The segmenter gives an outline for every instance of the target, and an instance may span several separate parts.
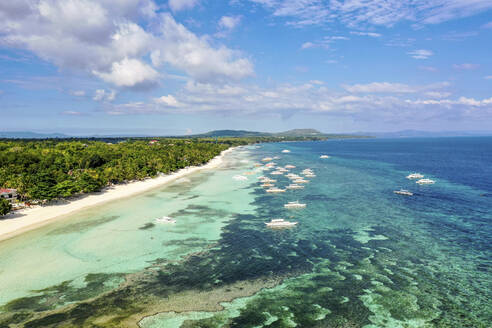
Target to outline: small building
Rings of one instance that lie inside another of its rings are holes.
[[[157,144],[158,142],[158,140],[151,140],[149,143],[149,145]]]
[[[3,198],[8,200],[11,202],[17,200],[17,190],[15,189],[0,188],[0,198]]]

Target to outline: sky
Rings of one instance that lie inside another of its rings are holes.
[[[314,128],[326,133],[379,132],[412,129],[430,131],[492,131],[492,0],[155,0],[18,0],[0,2],[0,131],[60,132],[73,135],[106,134],[184,135],[219,129],[240,129],[275,132],[296,128]]]

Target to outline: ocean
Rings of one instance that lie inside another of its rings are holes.
[[[492,137],[462,137],[456,138],[365,139],[261,144],[241,148],[227,155],[226,164],[219,169],[197,173],[170,185],[134,197],[87,210],[36,230],[0,243],[0,323],[26,323],[28,327],[65,326],[99,326],[182,327],[389,327],[489,327],[492,320]],[[277,166],[294,165],[294,174],[310,167],[315,174],[302,190],[290,190],[277,194],[266,193],[256,179],[262,174],[278,180],[275,185],[283,189],[290,181],[283,175],[271,175],[255,166],[263,157],[276,157]],[[299,222],[294,228],[269,230],[264,223],[276,218]],[[416,171],[435,181],[433,185],[419,185],[405,176]],[[282,206],[291,200],[307,204],[306,209],[288,210]],[[164,215],[176,218],[176,225],[156,224],[155,218]],[[414,196],[395,195],[393,190],[408,189]],[[248,180],[237,180],[237,175],[243,175]],[[322,160],[322,153],[331,156]]]

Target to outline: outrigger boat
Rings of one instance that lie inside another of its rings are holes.
[[[400,190],[394,191],[395,194],[409,196],[413,196],[413,193],[407,190],[402,189]]]
[[[297,201],[292,201],[294,202],[289,202],[286,204],[284,204],[284,208],[290,209],[294,209],[305,208],[306,206],[306,204],[300,203]]]
[[[279,228],[290,227],[294,226],[298,224],[298,222],[294,222],[286,221],[283,219],[273,219],[269,222],[265,222],[266,226],[272,228]]]

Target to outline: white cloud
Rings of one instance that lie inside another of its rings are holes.
[[[92,71],[94,74],[105,81],[121,87],[146,87],[154,85],[158,81],[159,75],[152,67],[136,59],[131,59],[125,58],[120,62],[114,62],[109,72]]]
[[[470,63],[464,63],[462,64],[453,64],[453,68],[457,70],[474,70],[479,68],[480,66],[481,65]]]
[[[169,64],[184,71],[193,78],[199,81],[203,81],[227,79],[240,79],[254,74],[253,66],[248,59],[241,57],[240,53],[223,46],[217,48],[213,48],[206,37],[198,37],[181,24],[177,23],[171,15],[163,13],[161,21],[159,38],[155,45],[157,50],[154,50],[151,55],[153,65],[158,67],[165,63]]]
[[[492,20],[491,22],[485,24],[481,27],[488,29],[492,29]]]
[[[169,0],[169,6],[173,12],[181,11],[182,10],[191,9],[196,6],[199,2],[199,0]]]
[[[94,96],[93,95],[93,100],[97,101],[110,102],[114,100],[116,96],[116,91],[113,90],[107,91],[103,89],[98,89],[97,91],[96,89]]]
[[[179,103],[173,95],[169,95],[167,96],[163,96],[154,99],[155,103],[158,103],[156,104],[172,107],[179,107],[180,105]]]
[[[240,17],[242,16],[222,16],[220,19],[218,24],[220,28],[230,30],[235,29],[240,23],[242,18]]]
[[[492,75],[487,75],[489,76],[485,76],[484,79],[491,80],[492,80]]]
[[[322,114],[335,118],[346,117],[352,120],[394,124],[396,122],[426,122],[430,120],[444,121],[448,119],[461,119],[473,117],[482,121],[490,119],[492,112],[492,98],[478,99],[470,97],[450,98],[451,94],[443,89],[450,85],[446,82],[418,86],[412,86],[395,83],[367,83],[374,89],[355,90],[359,93],[332,90],[320,81],[298,84],[285,84],[269,88],[263,88],[256,85],[214,84],[189,81],[185,87],[172,95],[164,96],[164,105],[156,103],[156,99],[146,102],[134,102],[126,104],[112,104],[106,109],[113,114],[138,114],[179,112],[180,113],[218,113],[222,115],[255,115],[272,115],[286,117],[299,113]],[[168,106],[168,102],[181,104],[178,107]]]
[[[306,42],[301,45],[301,49],[307,49],[315,47],[315,44],[311,42]]]
[[[301,49],[318,48],[330,49],[331,44],[337,41],[345,41],[350,39],[344,36],[326,36],[319,40],[310,42],[306,42],[301,45]]]
[[[417,91],[416,88],[412,87],[408,85],[399,83],[379,82],[375,82],[367,84],[343,85],[342,87],[349,92],[354,93],[413,93]]]
[[[342,85],[342,88],[351,93],[398,93],[402,94],[409,93],[416,93],[426,91],[430,92],[448,87],[450,85],[449,82],[442,82],[425,85],[415,86],[411,86],[407,84],[398,83],[382,82],[374,82],[366,84]]]
[[[362,36],[367,36],[371,37],[378,38],[382,36],[380,33],[370,32],[369,32],[351,31],[350,34]]]
[[[406,21],[418,24],[435,24],[459,18],[471,16],[492,9],[492,2],[488,0],[454,0],[450,1],[438,0],[375,0],[371,1],[351,0],[334,0],[330,1],[314,0],[249,0],[261,5],[272,12],[273,16],[291,18],[288,24],[299,26],[322,24],[339,21],[348,26],[353,27],[368,25],[392,26],[401,21]]]
[[[436,99],[445,98],[449,97],[451,94],[450,92],[446,92],[432,91],[428,91],[430,92],[425,92],[425,96]]]
[[[222,45],[212,45],[209,38],[197,36],[175,21],[171,14],[156,14],[158,7],[153,0],[25,0],[21,1],[0,2],[0,46],[28,50],[61,69],[70,71],[77,70],[97,77],[118,87],[133,88],[140,88],[157,84],[158,80],[167,75],[157,71],[155,64],[168,64],[170,69],[178,69],[202,81],[224,78],[238,79],[253,74],[253,64],[241,54]],[[191,2],[181,1],[172,2],[176,10],[190,6]],[[154,60],[150,65],[146,58],[152,53]],[[151,26],[147,31],[142,24]],[[161,29],[153,28],[160,25]],[[163,66],[158,67],[163,70]]]
[[[414,50],[407,53],[413,58],[416,59],[427,59],[434,54],[432,51],[423,49],[417,49],[419,50]]]
[[[484,107],[492,105],[492,98],[481,99],[477,99],[465,97],[461,97],[454,100],[449,99],[433,100],[426,100],[406,101],[409,103],[420,105],[443,105],[447,107],[453,105],[460,105],[476,107]]]
[[[242,17],[243,16],[238,15],[236,16],[222,16],[219,21],[218,24],[218,31],[214,36],[218,38],[223,38],[229,36],[232,31],[241,23]]]

